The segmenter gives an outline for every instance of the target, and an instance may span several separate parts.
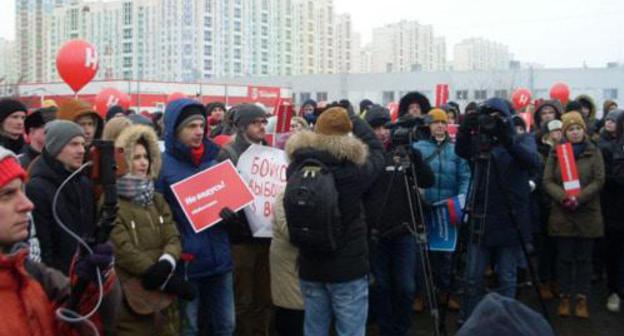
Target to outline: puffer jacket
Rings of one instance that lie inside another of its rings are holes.
[[[604,231],[600,200],[600,193],[605,181],[605,172],[603,158],[599,148],[587,139],[585,149],[576,160],[576,165],[582,191],[578,197],[579,206],[574,212],[563,207],[563,202],[566,196],[563,184],[558,156],[554,150],[548,158],[545,169],[544,178],[544,188],[553,201],[553,206],[550,213],[549,222],[549,235],[557,237],[570,237],[597,238],[603,236]]]
[[[229,241],[227,232],[222,226],[217,225],[196,234],[171,190],[171,185],[211,167],[217,163],[217,155],[219,151],[219,147],[206,137],[203,141],[204,152],[199,165],[194,164],[191,157],[191,148],[178,141],[175,135],[175,126],[178,118],[184,108],[192,106],[203,107],[200,103],[190,99],[180,99],[168,104],[165,114],[165,151],[163,155],[163,166],[155,188],[163,194],[172,211],[174,220],[178,225],[178,229],[182,237],[183,252],[192,254],[194,258],[188,264],[186,268],[188,277],[192,279],[227,273],[231,271],[233,267]],[[180,272],[183,268],[179,265]]]
[[[351,281],[365,276],[369,271],[369,264],[367,238],[367,234],[362,201],[363,195],[370,187],[384,167],[383,145],[376,139],[371,128],[361,118],[351,115],[354,136],[325,136],[309,131],[301,131],[292,136],[286,144],[286,152],[290,161],[286,176],[292,175],[296,167],[306,159],[316,159],[326,164],[333,173],[338,194],[338,205],[341,215],[341,220],[344,231],[344,242],[341,248],[333,252],[321,255],[300,250],[299,264],[300,278],[309,281],[333,283]]]
[[[0,335],[21,336],[86,335],[92,335],[93,331],[85,323],[72,325],[60,321],[55,317],[55,312],[68,298],[70,294],[70,279],[59,271],[29,259],[27,249],[20,249],[8,255],[0,251],[0,308],[2,312],[0,316]],[[110,321],[114,318],[119,298],[119,290],[114,272],[111,272],[104,285],[103,291],[104,297],[99,311],[91,319],[100,333],[108,336],[112,334],[110,322],[104,324],[103,321]],[[78,309],[79,313],[84,314],[91,310],[95,304],[98,296],[96,286],[88,285]]]
[[[429,203],[433,203],[447,199],[462,194],[466,196],[470,181],[470,170],[466,161],[455,154],[455,146],[447,137],[442,143],[438,143],[435,139],[423,140],[417,142],[412,146],[421,151],[423,157],[426,161],[430,158],[427,163],[432,170],[435,176],[435,181],[432,187],[425,189],[424,197]],[[442,149],[438,151],[441,145]]]

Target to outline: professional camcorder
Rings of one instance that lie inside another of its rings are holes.
[[[409,115],[401,116],[396,122],[386,124],[386,128],[390,129],[392,146],[394,147],[399,146],[409,145],[413,142],[427,138],[429,134],[428,123],[429,125],[429,116],[421,117],[416,117]]]

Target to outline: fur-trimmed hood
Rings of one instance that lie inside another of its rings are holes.
[[[148,177],[155,180],[158,177],[162,163],[160,150],[158,144],[158,138],[155,132],[151,127],[143,125],[135,125],[125,129],[121,134],[120,134],[115,143],[116,148],[122,148],[124,152],[124,156],[128,168],[130,168],[132,164],[132,158],[134,154],[134,148],[140,139],[144,139],[147,144],[147,149],[150,159],[150,165]]]
[[[592,122],[595,121],[596,113],[596,105],[593,99],[588,95],[586,95],[582,94],[584,95],[579,95],[575,100],[582,104],[586,104],[589,105],[590,110],[589,115],[587,119]],[[586,126],[590,127],[590,124]]]
[[[320,152],[326,152],[334,158],[341,161],[344,160],[349,161],[359,166],[365,165],[368,155],[368,147],[358,138],[351,136],[329,136],[316,133],[312,131],[304,130],[293,135],[288,141],[285,148],[289,161],[293,162],[303,150],[308,150]]]
[[[418,103],[421,108],[422,114],[425,115],[430,111],[431,105],[427,97],[421,93],[416,91],[413,91],[408,93],[400,99],[399,106],[399,111],[398,115],[401,116],[405,115],[407,113],[409,105],[413,103]]]

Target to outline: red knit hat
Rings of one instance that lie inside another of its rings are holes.
[[[0,188],[3,187],[11,181],[19,177],[22,181],[26,178],[26,173],[17,160],[14,154],[5,148],[0,146]]]

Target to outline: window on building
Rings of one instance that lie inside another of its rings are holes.
[[[502,98],[506,99],[507,97],[507,90],[495,90],[494,93],[494,97],[498,98]]]
[[[239,21],[234,21],[234,30],[237,32],[241,32],[241,22]]]
[[[123,38],[126,39],[132,39],[132,28],[124,28],[123,31]]]
[[[239,35],[234,35],[234,45],[237,46],[241,46],[241,36]]]
[[[328,93],[326,92],[317,92],[316,95],[316,101],[318,102],[323,101],[327,101],[328,99]]]
[[[124,57],[123,60],[123,67],[132,67],[132,57]]]
[[[132,24],[132,4],[131,2],[127,2],[123,4],[123,14],[124,22],[123,20],[124,25],[128,25]]]
[[[268,75],[268,66],[266,65],[262,65],[262,75]]]
[[[614,100],[618,99],[618,90],[614,88],[607,88],[609,89],[604,89],[603,92],[604,99]]]
[[[457,90],[456,93],[456,100],[468,100],[468,90]]]
[[[382,96],[382,101],[383,106],[387,106],[390,102],[394,102],[395,100],[395,92],[393,91],[383,91]]]
[[[241,58],[241,49],[239,48],[235,48],[234,51],[233,56],[234,54],[234,59],[240,60]]]
[[[130,42],[124,42],[123,45],[123,53],[132,53],[132,43]]]
[[[474,93],[474,99],[477,100],[486,100],[487,98],[487,91],[485,90],[475,90]]]
[[[207,56],[212,56],[212,45],[205,45],[204,48],[204,55]]]
[[[307,100],[311,99],[311,94],[308,92],[301,92],[300,95],[300,104],[301,104]]]

